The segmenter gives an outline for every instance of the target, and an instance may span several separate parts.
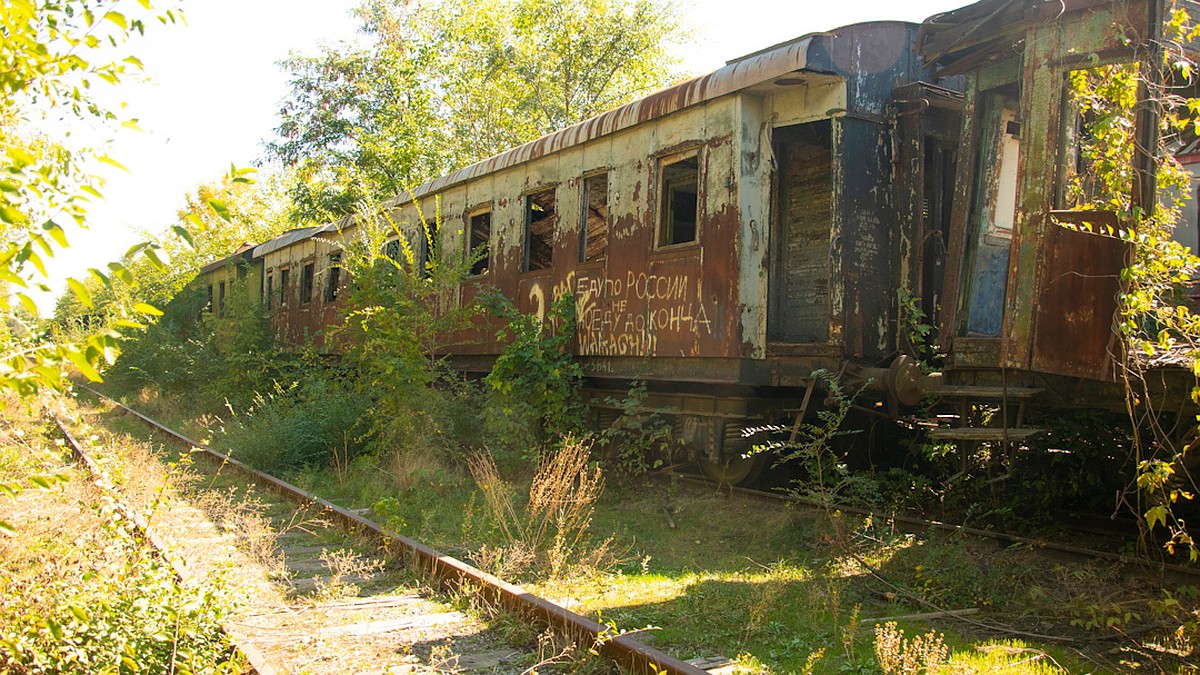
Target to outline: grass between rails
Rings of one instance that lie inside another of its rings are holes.
[[[613,565],[576,570],[553,579],[529,570],[513,576],[503,556],[485,555],[500,539],[499,525],[488,514],[481,493],[463,467],[447,466],[435,457],[412,452],[381,457],[366,456],[305,468],[284,478],[347,507],[373,509],[378,520],[403,533],[531,587],[536,592],[576,611],[629,630],[655,626],[639,637],[681,657],[731,656],[743,672],[1054,672],[1057,667],[1074,672],[1120,672],[1137,668],[1166,672],[1196,672],[1196,589],[1166,588],[1120,577],[1119,570],[1102,566],[1057,565],[1021,547],[1006,548],[962,538],[918,537],[895,532],[885,523],[778,506],[665,482],[611,482],[597,506],[589,531],[597,544],[611,538],[618,554]],[[976,609],[971,622],[898,620],[899,631],[886,629],[888,618],[947,609]],[[934,648],[938,636],[924,636],[931,628],[944,635],[948,655]]]
[[[27,404],[6,396],[0,402],[4,412],[0,435],[0,512],[12,528],[0,536],[0,673],[111,672],[240,673],[247,668],[219,627],[237,602],[225,584],[222,570],[214,570],[196,584],[178,580],[167,561],[151,548],[115,505],[133,495],[138,508],[154,503],[154,488],[164,485],[167,477],[148,469],[150,463],[136,461],[135,451],[103,457],[103,466],[117,482],[140,483],[145,489],[139,495],[111,494],[94,485],[88,471],[75,468],[53,429]]]

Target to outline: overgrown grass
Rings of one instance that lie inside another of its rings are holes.
[[[14,531],[0,540],[0,672],[121,672],[236,673],[245,669],[219,626],[232,608],[232,599],[219,575],[209,576],[201,586],[178,581],[171,566],[142,540],[133,526],[115,507],[115,500],[130,497],[99,492],[86,473],[65,465],[65,450],[49,442],[41,420],[21,413],[19,405],[9,402],[0,439],[0,456],[16,459],[25,480],[43,474],[54,478],[10,483],[2,497],[4,515]],[[106,457],[105,466],[112,472],[132,475],[139,470],[119,457]],[[154,501],[154,483],[130,501],[143,509]]]

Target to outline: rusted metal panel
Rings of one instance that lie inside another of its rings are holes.
[[[1117,238],[1056,225],[1049,228],[1046,234],[1042,259],[1037,269],[1031,367],[1035,371],[1101,380],[1114,378],[1118,351],[1116,323],[1118,308],[1117,299],[1121,291],[1120,272],[1124,267],[1131,251],[1130,245]]]

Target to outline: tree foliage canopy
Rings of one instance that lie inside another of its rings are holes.
[[[35,326],[38,310],[28,291],[33,288],[48,292],[45,260],[68,245],[64,225],[85,226],[88,202],[101,197],[102,182],[92,172],[96,162],[120,165],[100,152],[51,139],[46,129],[69,122],[115,123],[119,117],[95,96],[99,88],[118,84],[142,65],[127,49],[128,39],[144,32],[147,21],[175,22],[176,16],[170,9],[158,15],[148,0],[130,2],[94,0],[6,0],[0,19],[0,163],[0,311],[5,319],[0,327],[0,386],[27,394],[41,386],[59,384],[63,364],[70,362],[90,377],[97,377],[95,363],[115,358],[117,334],[107,329],[72,343],[54,343]],[[117,262],[106,268],[89,270],[90,276],[105,285],[129,272]],[[72,279],[67,282],[83,304],[92,304],[82,281]],[[154,248],[141,244],[135,252],[154,254]]]
[[[293,191],[297,218],[322,220],[347,213],[364,197],[386,198],[416,184],[595,115],[677,80],[671,48],[686,37],[677,7],[662,0],[447,0],[434,4],[387,0],[366,0],[357,10],[367,45],[327,48],[314,57],[294,56],[283,64],[291,75],[291,92],[282,105],[276,139],[268,145],[268,156],[301,169]]]

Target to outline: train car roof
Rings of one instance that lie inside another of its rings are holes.
[[[394,208],[437,193],[479,177],[519,165],[671,114],[733,93],[778,82],[783,85],[798,77],[828,81],[877,69],[881,54],[907,59],[912,52],[911,43],[919,24],[899,21],[878,21],[852,24],[827,31],[807,34],[728,61],[722,68],[677,84],[429,181],[384,203],[384,208]],[[331,224],[292,231],[256,247],[254,256],[261,256],[317,235],[351,227],[356,220],[353,213]]]

